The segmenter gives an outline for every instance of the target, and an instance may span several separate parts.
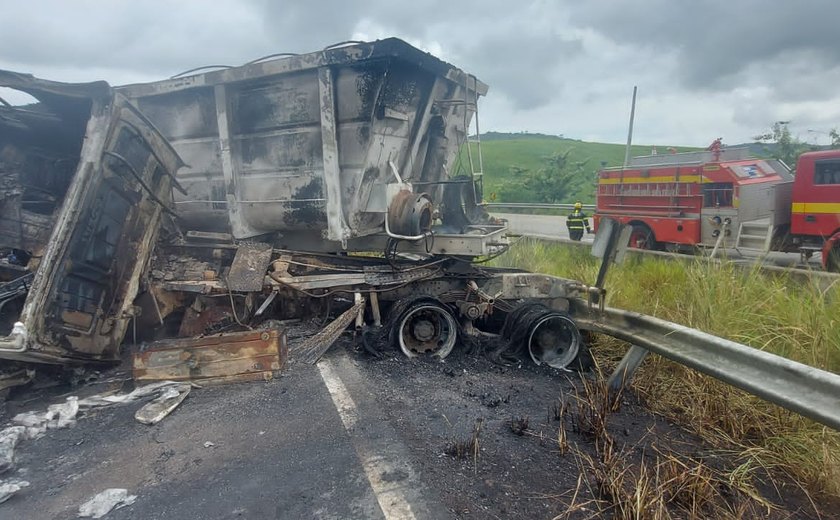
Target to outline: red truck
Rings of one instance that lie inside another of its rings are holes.
[[[723,149],[714,148],[708,151],[634,157],[627,167],[609,168],[599,171],[595,218],[596,224],[601,217],[610,217],[633,227],[631,247],[677,251],[713,247],[775,251],[798,251],[806,258],[819,251],[826,270],[840,271],[840,150],[833,150],[804,153],[799,157],[795,177],[782,161],[752,157],[747,147]]]
[[[840,272],[840,149],[805,153],[798,159],[793,191],[790,232],[793,244],[808,256],[817,248],[821,250],[823,265],[829,271]]]

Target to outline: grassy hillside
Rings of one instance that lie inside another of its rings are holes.
[[[543,167],[546,157],[571,150],[569,156],[569,163],[586,162],[580,175],[577,186],[566,202],[573,202],[575,198],[587,202],[594,202],[594,178],[603,161],[608,166],[619,166],[623,163],[625,147],[621,144],[596,143],[539,134],[501,134],[492,132],[482,135],[481,142],[485,180],[485,197],[499,191],[505,181],[511,182],[511,169],[515,168],[536,171]],[[645,155],[651,152],[651,145],[633,145],[631,151],[632,156]],[[509,200],[496,199],[500,202],[532,202],[525,193],[517,193]],[[462,150],[459,169],[465,173],[470,169],[465,150]],[[678,151],[690,151],[696,148],[676,147]],[[658,151],[666,154],[666,147],[659,146]]]

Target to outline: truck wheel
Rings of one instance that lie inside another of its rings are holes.
[[[559,369],[564,369],[579,359],[580,353],[586,349],[583,343],[583,336],[575,323],[567,313],[552,310],[543,304],[534,302],[526,302],[519,305],[508,314],[499,335],[508,343],[508,353],[515,355],[526,350],[536,365],[544,364]],[[582,366],[579,362],[576,366]]]
[[[826,270],[830,272],[840,273],[840,245],[835,245],[829,252],[826,261]]]
[[[653,231],[646,224],[632,224],[632,228],[633,230],[630,237],[629,247],[634,248],[648,250],[654,250],[658,248]]]
[[[392,326],[391,333],[392,340],[401,351],[408,357],[414,357],[420,355],[432,355],[443,358],[451,353],[457,342],[458,326],[454,317],[447,307],[434,298],[420,298],[409,302],[404,302],[396,309],[399,313]]]

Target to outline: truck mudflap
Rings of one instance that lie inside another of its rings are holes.
[[[31,278],[25,289],[25,301],[16,293],[19,315],[9,315],[12,305],[7,306],[0,338],[0,359],[57,364],[114,360],[134,314],[133,302],[153,248],[163,212],[170,212],[171,180],[183,163],[174,150],[145,117],[124,98],[105,83],[67,84],[38,79],[28,75],[0,71],[0,85],[25,92],[40,101],[36,106],[0,108],[0,158],[13,157],[0,164],[10,183],[25,186],[39,183],[32,168],[27,169],[27,150],[51,147],[59,136],[71,135],[59,147],[65,162],[77,160],[75,168],[67,167],[65,185],[50,194],[53,210],[28,207],[14,196],[25,189],[0,197],[0,221],[21,223],[17,233],[0,233],[0,247],[32,257],[22,266],[12,266]],[[42,220],[43,237],[33,242],[23,226],[31,214]]]

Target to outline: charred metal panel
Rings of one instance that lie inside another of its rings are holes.
[[[295,128],[307,124],[314,125],[320,122],[319,105],[319,94],[316,69],[295,74],[291,74],[272,80],[257,80],[239,85],[232,104],[235,133],[242,135],[288,128]]]
[[[51,227],[39,262],[30,261],[28,268],[36,272],[13,332],[0,340],[0,358],[59,363],[68,360],[114,360],[132,314],[132,302],[137,292],[141,275],[150,256],[162,212],[169,211],[170,179],[181,165],[181,161],[165,140],[138,111],[122,97],[101,84],[86,88],[45,81],[26,76],[15,76],[1,84],[25,91],[42,101],[45,110],[57,117],[52,123],[60,128],[77,124],[81,117],[79,107],[88,107],[86,128],[77,136],[80,148],[74,159],[73,174],[55,209],[49,216]],[[23,184],[31,173],[21,169]],[[9,79],[0,72],[0,80]]]
[[[284,235],[315,230],[332,243],[383,232],[384,215],[378,200],[368,209],[374,186],[396,182],[391,162],[405,181],[422,181],[417,190],[428,192],[436,205],[442,201],[438,182],[447,179],[475,108],[477,97],[486,93],[487,87],[462,71],[395,38],[335,48],[177,79],[120,88],[158,125],[190,166],[178,175],[188,195],[174,197],[178,213],[189,228],[196,229],[229,229],[237,239],[278,232]],[[210,107],[215,106],[215,117],[211,117]]]
[[[222,162],[215,90],[212,85],[208,87],[177,91],[165,95],[139,100],[137,104],[143,114],[150,118],[166,137],[186,165],[178,173],[178,180],[186,190],[187,195],[175,191],[172,196],[177,212],[194,215],[191,227],[198,230],[227,230],[229,226],[228,206]],[[177,112],[177,117],[171,116]]]
[[[238,247],[227,278],[227,285],[230,290],[244,292],[258,292],[262,290],[272,253],[272,247],[268,244],[257,243],[253,244],[243,244]]]

